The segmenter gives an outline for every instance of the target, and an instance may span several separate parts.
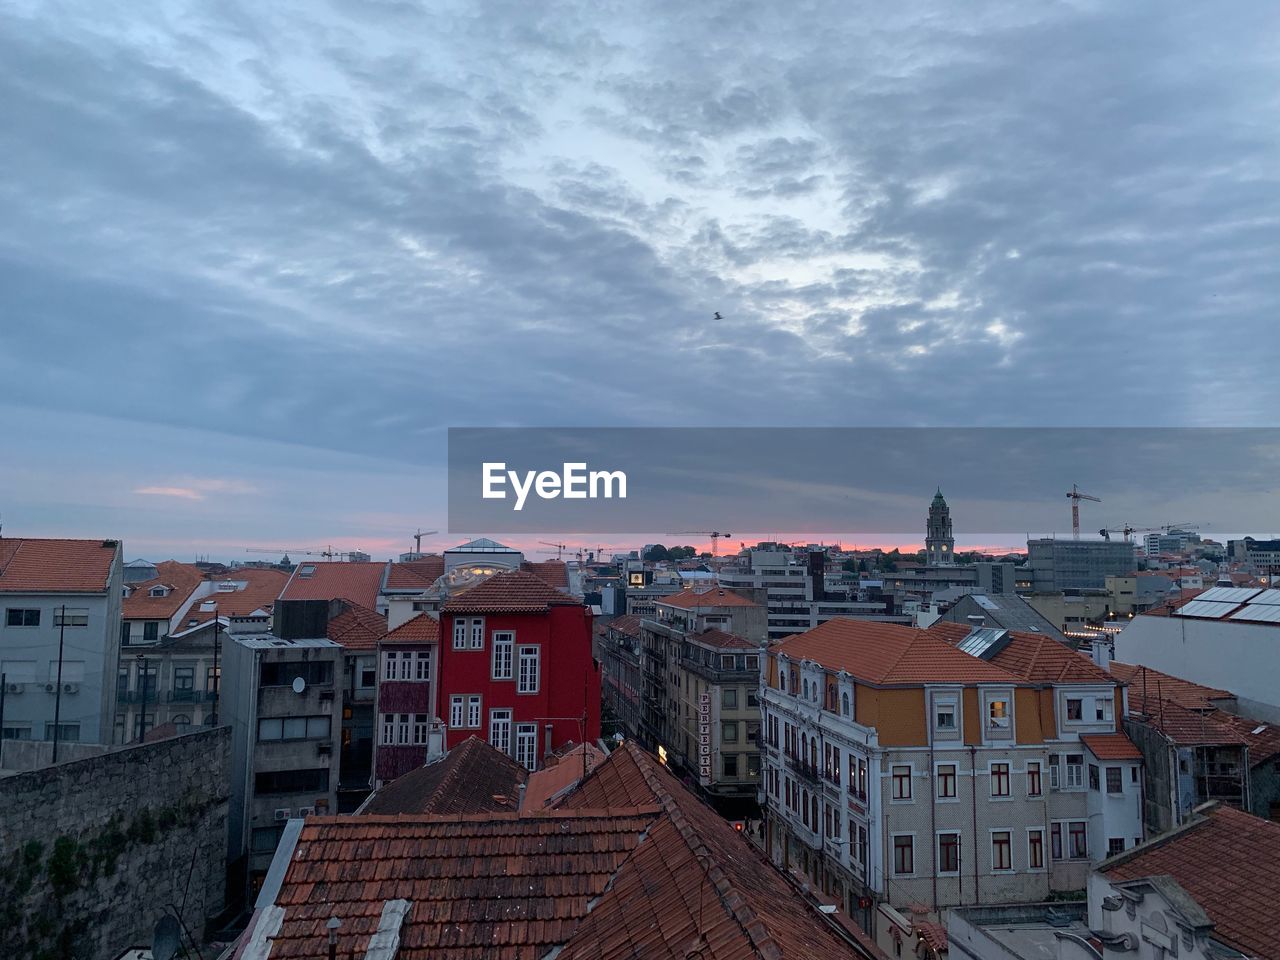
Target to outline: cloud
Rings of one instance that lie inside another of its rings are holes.
[[[204,494],[192,488],[157,486],[135,488],[134,493],[139,495],[169,497],[192,500],[204,500]]]
[[[815,2],[798,13],[766,4],[505,4],[478,18],[466,4],[285,4],[245,8],[195,1],[154,15],[89,3],[11,5],[0,16],[0,204],[0,285],[7,322],[0,332],[0,379],[9,408],[108,419],[119,459],[161,427],[271,444],[286,471],[289,449],[357,455],[424,469],[441,461],[440,429],[457,423],[754,424],[1249,424],[1265,422],[1278,401],[1267,327],[1280,291],[1273,266],[1280,251],[1280,130],[1257,91],[1275,87],[1274,11],[1261,1],[1238,5],[1227,19],[1206,8],[1075,3],[1033,8],[992,1],[964,9],[919,0],[892,8]],[[187,465],[157,450],[165,482],[135,476],[128,488],[169,486],[217,496],[177,477]],[[6,492],[35,502],[37,489]]]

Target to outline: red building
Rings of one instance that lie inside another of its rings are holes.
[[[600,670],[592,655],[590,610],[579,600],[560,592],[530,572],[514,571],[496,574],[450,598],[441,608],[436,715],[445,722],[445,749],[478,735],[531,770],[539,767],[541,759],[568,742],[596,741],[600,734]]]
[[[374,766],[375,786],[391,781],[425,763],[434,738],[436,752],[442,751],[441,730],[435,706],[440,625],[431,615],[422,613],[386,634],[378,643],[378,672]]]

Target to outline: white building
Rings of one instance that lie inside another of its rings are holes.
[[[835,620],[769,648],[764,671],[763,803],[767,812],[766,845],[776,864],[800,873],[839,903],[889,950],[895,938],[913,934],[910,907],[924,904],[935,920],[950,906],[973,903],[1042,901],[1057,891],[1083,890],[1091,864],[1141,842],[1141,755],[1118,728],[1125,706],[1120,683],[1087,658],[1046,637],[939,623],[928,631],[864,621]],[[858,906],[866,897],[875,903],[875,911]]]
[[[3,739],[53,740],[56,722],[61,742],[110,743],[115,703],[115,681],[120,654],[123,571],[120,542],[113,540],[84,540],[1,538],[0,543],[0,672],[4,677]]]

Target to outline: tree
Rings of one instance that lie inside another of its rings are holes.
[[[653,544],[645,554],[644,560],[654,562],[670,560],[670,554],[665,545],[659,544]]]

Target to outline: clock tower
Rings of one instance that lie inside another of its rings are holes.
[[[952,525],[948,505],[939,488],[932,501],[928,513],[925,544],[928,566],[936,566],[954,563],[953,557],[955,540],[952,535]]]

